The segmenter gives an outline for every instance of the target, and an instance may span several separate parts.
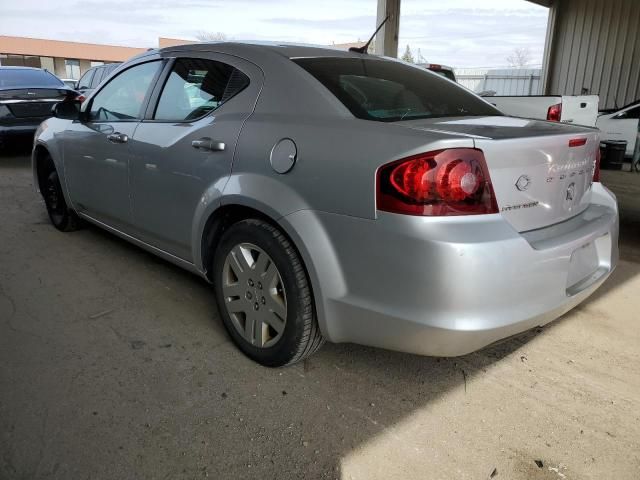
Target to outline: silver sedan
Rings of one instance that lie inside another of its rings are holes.
[[[599,182],[598,130],[506,116],[471,92],[430,71],[395,60],[354,52],[283,44],[215,43],[183,46],[146,52],[121,66],[82,103],[62,102],[37,131],[33,152],[34,178],[55,228],[69,232],[89,221],[205,278],[212,284],[222,319],[232,339],[246,355],[267,366],[295,363],[316,351],[326,341],[356,343],[426,355],[448,356],[468,353],[500,339],[549,322],[584,300],[605,281],[617,263],[618,215],[615,197]]]

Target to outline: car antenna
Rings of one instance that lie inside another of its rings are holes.
[[[363,54],[368,54],[368,48],[370,44],[375,36],[380,30],[382,28],[389,18],[389,15],[387,15],[377,28],[366,44],[360,47],[350,47],[348,51]]]

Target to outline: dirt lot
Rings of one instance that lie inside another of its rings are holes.
[[[197,478],[488,479],[639,479],[640,469],[640,175],[605,171],[604,181],[618,193],[622,206],[622,259],[614,275],[590,300],[547,327],[459,359],[426,358],[349,345],[327,345],[306,363],[283,369],[265,369],[249,361],[229,342],[218,316],[210,287],[201,280],[93,227],[65,235],[50,227],[42,203],[34,193],[26,156],[0,156],[0,479],[192,479]]]

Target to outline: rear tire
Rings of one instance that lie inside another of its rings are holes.
[[[58,174],[54,169],[48,173],[41,188],[42,193],[49,217],[55,228],[61,231],[66,232],[74,231],[80,228],[80,220],[76,213],[67,206],[62,190]]]
[[[217,304],[225,326],[232,339],[245,354],[256,362],[269,367],[277,367],[296,363],[317,351],[324,342],[314,311],[312,293],[307,275],[301,259],[293,246],[280,230],[268,223],[257,219],[247,219],[234,224],[224,232],[215,251],[212,268],[212,275]]]

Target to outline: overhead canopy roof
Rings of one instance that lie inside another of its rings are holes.
[[[527,0],[527,1],[546,7],[550,7],[553,2],[553,0]]]

